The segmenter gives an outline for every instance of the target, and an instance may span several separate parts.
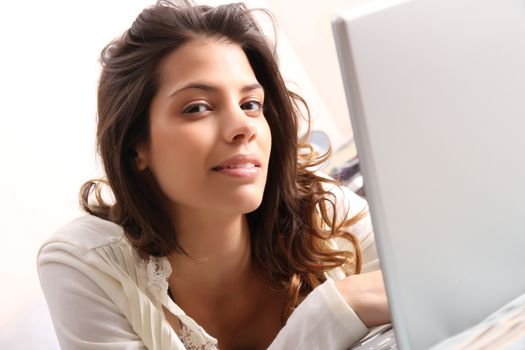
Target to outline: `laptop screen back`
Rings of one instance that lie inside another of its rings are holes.
[[[394,326],[401,349],[424,349],[475,324],[507,302],[525,292],[525,0],[442,0],[382,1],[371,1],[340,14],[332,23],[355,137],[390,302]]]

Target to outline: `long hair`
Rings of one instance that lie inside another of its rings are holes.
[[[301,97],[287,89],[279,70],[274,46],[267,40],[249,10],[242,4],[232,4],[215,7],[193,5],[185,1],[159,1],[157,4],[144,10],[124,34],[107,45],[101,53],[102,70],[98,87],[97,144],[108,180],[91,180],[82,185],[80,196],[81,206],[89,213],[122,226],[128,240],[141,256],[166,256],[174,252],[186,254],[179,244],[170,218],[161,206],[158,185],[135,168],[136,146],[147,141],[149,136],[149,106],[159,87],[159,64],[164,57],[191,40],[202,37],[225,39],[240,46],[246,55],[258,81],[265,90],[264,114],[271,130],[272,143],[267,180],[261,205],[247,216],[250,231],[252,257],[255,264],[274,288],[287,290],[288,299],[283,314],[283,322],[308,293],[325,280],[325,272],[336,267],[343,267],[356,273],[360,273],[361,261],[359,245],[354,236],[343,228],[358,221],[363,215],[359,214],[353,218],[337,217],[335,198],[322,184],[332,181],[318,175],[311,169],[325,160],[330,154],[317,156],[309,146],[298,141],[298,126],[302,107],[309,114],[305,101]],[[347,238],[353,245],[354,251],[341,251],[329,249],[326,240],[337,237]],[[115,201],[110,204],[102,199],[103,184],[108,184]]]

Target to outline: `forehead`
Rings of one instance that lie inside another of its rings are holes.
[[[246,85],[258,82],[246,54],[239,45],[225,40],[209,38],[199,38],[192,40],[168,54],[161,62],[159,66],[161,89],[164,87],[175,88],[179,86],[194,82],[207,82],[215,84],[235,84]]]

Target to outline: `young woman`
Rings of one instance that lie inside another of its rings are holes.
[[[349,347],[375,325],[389,322],[388,309],[380,272],[378,263],[365,201],[310,169],[324,160],[297,142],[299,110],[302,99],[287,89],[280,74],[274,52],[244,4],[212,7],[162,1],[142,12],[124,35],[109,44],[101,53],[102,69],[98,91],[98,145],[108,180],[88,181],[81,190],[81,204],[89,214],[66,225],[42,246],[38,259],[39,274],[60,344],[65,349],[294,349],[341,349]],[[103,185],[108,184],[115,199],[109,203],[103,199]]]

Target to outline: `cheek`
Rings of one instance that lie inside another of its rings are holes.
[[[166,196],[172,199],[180,196],[186,189],[191,190],[191,184],[196,181],[191,181],[199,178],[205,163],[206,156],[205,147],[202,143],[202,137],[198,138],[194,137],[192,133],[176,132],[169,132],[167,129],[153,134],[150,151],[150,167],[161,189]]]
[[[271,130],[266,118],[264,118],[260,130],[260,136],[261,148],[268,152],[268,156],[271,149],[272,141]]]

